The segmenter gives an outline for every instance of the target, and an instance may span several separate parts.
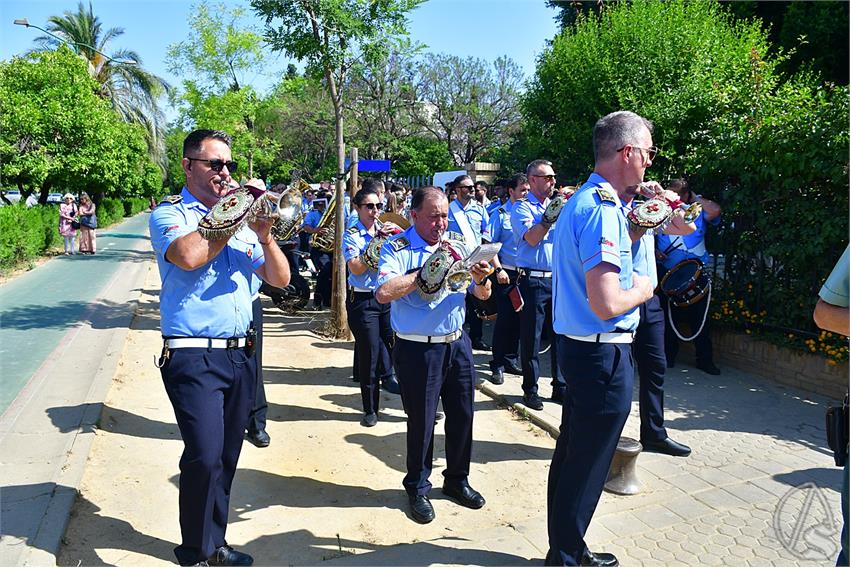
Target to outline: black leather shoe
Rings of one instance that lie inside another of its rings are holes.
[[[564,398],[564,389],[554,389],[551,398],[551,402],[559,404],[563,404]]]
[[[395,376],[389,378],[382,381],[382,388],[389,393],[399,395],[401,392],[400,386]]]
[[[264,448],[270,446],[270,437],[268,433],[264,429],[257,431],[247,431],[245,438],[251,443],[255,446],[259,448]]]
[[[435,413],[435,423],[436,423],[444,419],[444,415],[443,412],[439,412],[439,411]]]
[[[417,522],[423,524],[430,523],[435,517],[434,509],[428,497],[424,495],[418,495],[409,497],[413,519]]]
[[[475,350],[482,350],[486,351],[491,349],[492,348],[483,341],[484,340],[479,339],[477,340],[472,341],[472,348]]]
[[[539,411],[543,409],[544,405],[542,399],[536,394],[532,394],[528,395],[524,395],[522,399],[525,406],[531,409]]]
[[[504,376],[503,371],[500,367],[499,369],[493,370],[491,375],[490,382],[496,385],[500,385],[504,383]]]
[[[507,363],[506,365],[505,363],[504,371],[510,374],[518,375],[522,376],[522,372],[521,368],[511,363]]]
[[[368,413],[364,415],[361,421],[361,425],[365,427],[372,427],[376,425],[378,421],[377,413]]]
[[[711,362],[706,363],[697,363],[696,367],[706,373],[710,375],[721,375],[721,370]]]
[[[485,504],[485,500],[482,495],[467,484],[458,485],[444,484],[442,490],[443,494],[465,507],[473,509],[481,509]]]
[[[218,548],[215,551],[207,560],[208,565],[234,566],[249,566],[253,564],[253,558],[249,555],[235,550],[231,547],[226,545]]]
[[[619,563],[615,555],[608,553],[594,553],[586,549],[581,562],[581,566],[610,567],[617,567]]]
[[[691,452],[691,448],[683,444],[677,442],[668,437],[664,440],[653,442],[646,442],[641,439],[641,443],[645,451],[650,452],[664,454],[672,456],[687,457]]]

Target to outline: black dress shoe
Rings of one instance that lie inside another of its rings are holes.
[[[563,404],[565,394],[564,389],[554,389],[551,398],[551,402],[559,404]]]
[[[490,350],[491,347],[484,342],[483,340],[479,339],[472,341],[472,348],[475,350],[483,350],[485,351]]]
[[[496,385],[500,385],[504,383],[504,377],[503,370],[500,368],[492,371],[492,375],[490,379],[490,382]]]
[[[544,405],[542,399],[536,394],[528,394],[523,396],[522,400],[524,405],[529,408],[538,411],[543,409]]]
[[[683,444],[677,442],[668,437],[661,441],[647,442],[640,440],[644,450],[648,452],[658,453],[673,456],[685,457],[691,454],[691,448]]]
[[[514,364],[510,363],[506,363],[508,364],[505,364],[504,371],[510,374],[518,375],[522,376],[522,371],[520,367],[518,367]]]
[[[615,555],[608,553],[594,553],[586,549],[581,562],[581,566],[610,567],[617,567],[619,563]]]
[[[382,388],[389,393],[399,395],[401,392],[400,386],[395,376],[389,378],[382,381]]]
[[[214,553],[207,560],[208,565],[234,566],[249,566],[253,564],[253,558],[249,555],[235,550],[227,544],[216,549]]]
[[[409,497],[413,519],[417,522],[423,524],[430,523],[435,517],[434,509],[428,497],[424,495],[417,495]]]
[[[369,413],[365,414],[361,421],[361,425],[365,427],[372,427],[377,424],[378,420],[377,414],[373,412],[374,413]]]
[[[707,362],[705,363],[697,363],[696,367],[706,373],[710,375],[721,375],[721,370],[711,362]]]
[[[463,506],[473,509],[481,509],[485,504],[485,500],[482,495],[465,483],[460,485],[443,484],[442,492],[447,496]]]
[[[270,446],[270,437],[268,433],[264,429],[257,431],[247,431],[245,438],[251,443],[255,446],[259,448],[264,448]]]

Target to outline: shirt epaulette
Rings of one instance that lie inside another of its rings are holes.
[[[183,201],[182,195],[169,195],[162,200],[159,204],[168,204],[175,205]]]
[[[609,190],[601,187],[596,189],[596,193],[600,200],[603,204],[608,203],[606,204],[616,205],[616,199]]]
[[[404,236],[400,236],[389,241],[389,243],[396,252],[406,248],[410,246],[410,241]]]
[[[507,213],[506,208],[505,210],[504,206],[500,206],[498,209],[499,214],[503,214]]]
[[[354,235],[355,234],[359,234],[359,229],[355,226],[347,229],[347,233],[350,234]]]

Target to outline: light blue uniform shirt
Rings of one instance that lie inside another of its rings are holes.
[[[309,226],[313,228],[317,228],[320,222],[324,212],[316,209],[311,209],[305,216],[302,226]]]
[[[509,200],[503,205],[500,205],[490,217],[490,224],[489,229],[492,243],[501,242],[502,246],[498,255],[500,262],[504,265],[516,267],[516,242],[511,225],[511,210],[516,204]]]
[[[711,221],[706,221],[705,211],[701,211],[694,223],[696,227],[696,231],[688,235],[678,236],[663,234],[656,235],[656,247],[667,256],[662,262],[663,266],[668,270],[685,259],[696,258],[706,264],[710,258],[705,246],[706,223],[717,226],[720,222],[720,215]],[[679,247],[670,248],[674,241],[681,243]]]
[[[252,296],[259,283],[254,272],[265,263],[262,248],[254,232],[245,226],[230,239],[222,252],[206,265],[191,271],[180,269],[165,258],[166,250],[175,240],[196,230],[200,220],[209,210],[185,188],[181,192],[182,202],[161,204],[154,209],[149,221],[152,246],[155,252],[161,278],[160,307],[162,336],[167,337],[191,337],[228,338],[245,336],[252,320]]]
[[[346,264],[352,259],[358,257],[365,249],[373,237],[367,230],[357,216],[357,220],[354,227],[348,228],[343,235],[343,256]],[[377,280],[378,272],[369,270],[358,276],[349,271],[348,282],[351,286],[373,290],[377,287]]]
[[[465,213],[476,240],[475,245],[480,245],[483,240],[490,241],[489,224],[489,216],[483,206],[474,199],[470,199],[463,211]],[[450,207],[447,229],[449,231],[462,234],[462,230],[457,222]]]
[[[491,202],[486,208],[486,212],[491,216],[503,205],[498,199]],[[511,202],[509,198],[504,204],[506,205]]]
[[[649,277],[653,288],[657,287],[658,283],[657,268],[655,260],[655,240],[653,236],[645,235],[637,241],[632,244],[634,270],[637,274]]]
[[[567,202],[555,226],[550,232],[554,232],[553,311],[553,327],[557,334],[583,336],[619,330],[635,331],[639,320],[639,312],[636,306],[627,313],[602,321],[591,309],[588,299],[585,274],[601,262],[605,262],[619,269],[620,287],[625,290],[631,289],[633,273],[632,245],[621,203],[616,192],[604,178],[594,173],[582,187]]]
[[[422,298],[416,290],[391,303],[391,326],[396,333],[424,335],[444,335],[452,333],[460,329],[465,318],[465,292],[461,291],[446,294],[437,301],[430,302]],[[428,245],[415,230],[415,226],[411,226],[401,234],[390,237],[381,249],[379,265],[378,287],[393,278],[414,272],[422,266],[439,244]],[[453,236],[462,240],[462,236],[458,234]]]
[[[823,285],[819,293],[819,297],[824,301],[832,305],[840,307],[848,307],[850,302],[850,269],[850,246],[848,246]]]
[[[516,246],[516,267],[544,271],[552,271],[553,247],[553,236],[554,230],[550,229],[537,246],[531,246],[524,238],[525,233],[532,227],[539,222],[549,202],[548,197],[542,204],[533,193],[529,192],[527,198],[517,202],[511,210],[511,224]]]

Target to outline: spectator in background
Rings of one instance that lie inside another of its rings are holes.
[[[77,208],[74,202],[74,198],[70,193],[66,193],[63,198],[63,202],[59,208],[59,233],[64,237],[64,255],[72,255],[76,253],[75,248],[75,243],[77,232],[71,222],[76,222],[77,212]]]
[[[475,192],[474,197],[476,201],[480,204],[486,209],[492,203],[488,196],[489,191],[489,187],[487,183],[480,180],[475,182]]]
[[[30,193],[25,202],[26,207],[29,208],[36,206],[38,203],[38,198],[36,195],[35,191],[34,191]]]
[[[80,206],[79,210],[80,220],[80,243],[79,248],[81,254],[90,254],[94,255],[96,252],[96,228],[91,228],[96,226],[96,207],[87,193],[83,192],[80,197]],[[91,226],[86,226],[87,222]]]

